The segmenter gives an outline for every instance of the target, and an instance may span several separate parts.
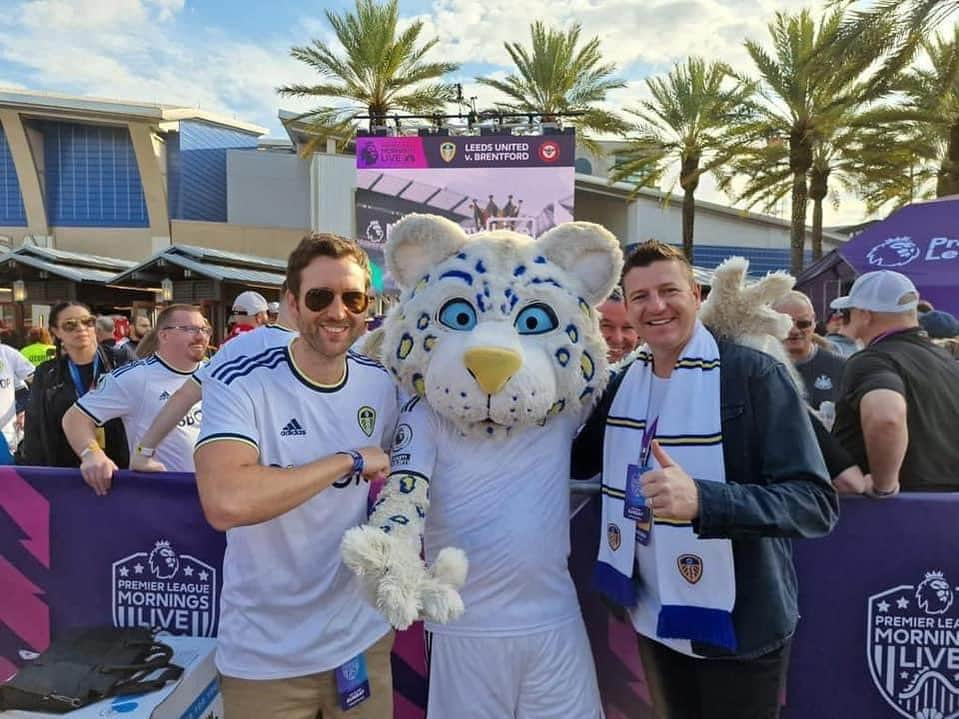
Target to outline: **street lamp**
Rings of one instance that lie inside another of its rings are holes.
[[[24,281],[20,280],[15,280],[13,283],[13,302],[22,302],[26,301],[27,297],[26,287]]]
[[[173,284],[172,280],[168,278],[164,278],[161,282],[161,297],[163,302],[166,303],[172,302],[173,298]]]

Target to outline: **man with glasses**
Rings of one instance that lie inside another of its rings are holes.
[[[339,547],[344,531],[366,521],[368,480],[384,474],[390,463],[383,448],[389,446],[399,408],[393,378],[377,363],[348,349],[365,328],[371,279],[368,257],[355,242],[329,233],[305,237],[289,257],[284,300],[299,334],[283,345],[221,363],[203,379],[204,418],[195,454],[199,495],[210,524],[228,532],[217,653],[226,715],[233,719],[258,719],[262,717],[378,719],[392,717],[391,634],[385,620],[362,598],[359,580],[342,564]]]
[[[130,444],[148,428],[165,403],[198,368],[204,357],[210,335],[209,328],[202,314],[196,308],[186,305],[172,305],[162,311],[157,319],[157,351],[147,358],[119,368],[104,377],[97,387],[80,398],[63,417],[63,428],[69,443],[81,460],[81,474],[98,495],[107,494],[117,466],[99,447],[95,439],[95,429],[113,418],[121,418]],[[181,422],[171,437],[157,448],[157,457],[171,471],[193,472],[192,449],[199,433],[201,414],[200,405],[196,404]]]
[[[286,346],[297,333],[292,327],[293,323],[286,302],[281,302],[274,323],[263,325],[250,332],[246,332],[222,346],[208,363],[204,364],[169,400],[143,435],[135,442],[130,464],[132,470],[150,472],[164,472],[168,469],[155,458],[155,449],[189,412],[194,405],[201,401],[203,382],[223,364],[244,357],[251,357],[277,346]],[[280,289],[281,295],[287,293],[285,280]]]
[[[783,343],[805,385],[807,402],[818,411],[824,402],[835,402],[845,362],[844,358],[820,347],[814,342],[815,312],[811,302],[805,294],[797,291],[790,291],[774,308],[779,312],[789,315],[793,320],[793,325]]]

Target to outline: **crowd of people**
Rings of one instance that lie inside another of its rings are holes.
[[[702,297],[688,261],[674,247],[650,241],[627,258],[620,287],[597,309],[614,377],[571,448],[574,478],[603,477],[603,518],[627,515],[637,520],[636,541],[601,541],[599,589],[629,610],[656,709],[668,717],[774,717],[798,611],[790,538],[825,535],[838,519],[837,491],[885,498],[902,491],[959,490],[959,450],[948,434],[959,415],[959,364],[949,350],[959,326],[950,314],[924,307],[910,279],[891,270],[864,274],[836,301],[820,335],[812,302],[793,291],[775,306],[793,322],[783,344],[785,363],[712,332],[698,318]],[[233,303],[231,334],[209,362],[210,326],[196,307],[176,304],[163,308],[152,328],[147,317],[136,318],[125,342],[116,340],[112,318],[94,316],[82,302],[62,302],[49,312],[50,337],[38,328],[20,353],[4,345],[0,393],[6,442],[22,464],[76,467],[96,494],[108,495],[117,469],[195,471],[201,502],[211,525],[228,533],[217,659],[228,718],[340,716],[335,668],[364,655],[372,693],[349,716],[392,717],[389,626],[367,602],[338,556],[343,532],[366,521],[369,481],[384,477],[401,398],[388,371],[353,349],[367,329],[371,279],[366,253],[353,241],[322,233],[304,238],[290,256],[281,302],[272,306],[256,291],[242,292]],[[693,536],[698,561],[737,571],[712,571],[699,587],[702,612],[681,614],[686,639],[662,640],[662,622],[676,590],[660,574],[658,548]],[[695,534],[643,536],[644,512],[654,512]],[[338,418],[356,415],[359,405],[374,412],[376,432]],[[624,417],[652,430],[637,435]]]

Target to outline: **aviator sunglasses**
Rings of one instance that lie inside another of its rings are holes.
[[[84,318],[72,318],[64,320],[58,323],[58,328],[64,331],[72,332],[78,329],[81,325],[85,328],[94,328],[96,321],[95,317],[89,316]]]
[[[304,303],[308,309],[314,312],[319,312],[330,306],[337,294],[341,297],[343,304],[350,313],[359,314],[366,311],[370,303],[370,297],[363,291],[349,291],[338,293],[326,288],[315,288],[307,291],[304,297]]]
[[[814,326],[814,322],[810,320],[794,320],[794,324],[798,329],[802,330],[806,330]]]

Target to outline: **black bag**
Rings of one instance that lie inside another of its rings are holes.
[[[170,663],[174,651],[169,646],[156,641],[151,630],[143,628],[126,628],[102,627],[80,630],[54,642],[35,660],[25,666],[8,682],[0,685],[0,710],[17,709],[48,712],[61,714],[111,696],[142,693],[162,688],[169,681],[176,681],[184,669]]]

